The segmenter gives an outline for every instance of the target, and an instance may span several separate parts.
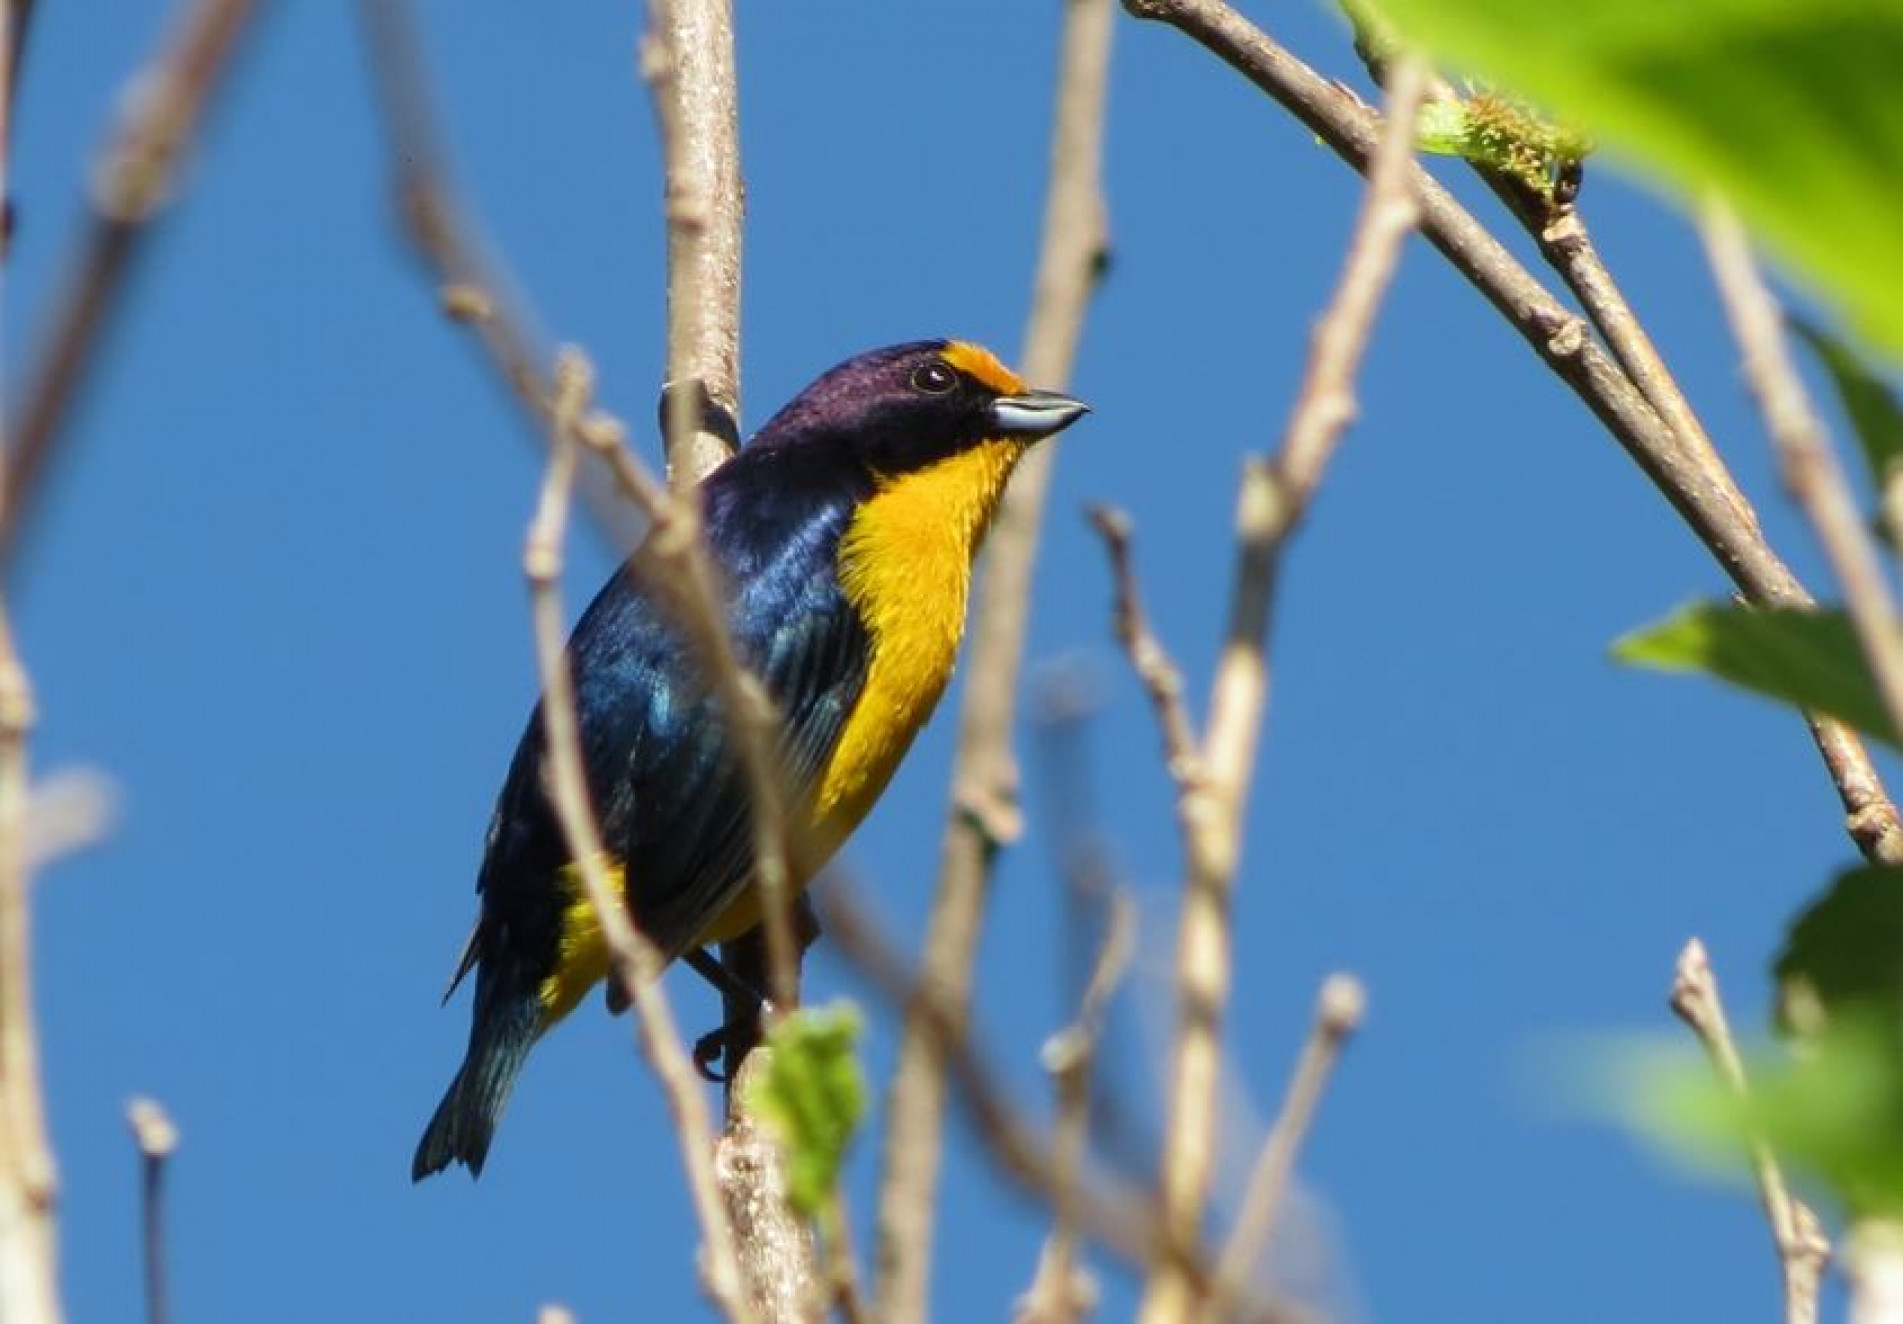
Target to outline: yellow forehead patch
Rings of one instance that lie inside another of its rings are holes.
[[[973,378],[1001,395],[1015,395],[1027,390],[1027,383],[1005,366],[990,350],[972,342],[952,341],[943,350],[941,356],[946,363]]]

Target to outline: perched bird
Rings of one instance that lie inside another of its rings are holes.
[[[793,812],[805,827],[800,885],[865,817],[948,684],[965,621],[971,565],[1015,466],[1031,444],[1072,424],[1087,407],[1064,395],[1031,389],[985,349],[967,342],[925,341],[870,351],[834,368],[801,393],[700,486],[706,545],[723,586],[726,617],[738,658],[765,682],[784,723],[779,751]],[[747,791],[714,697],[669,613],[647,549],[634,553],[585,611],[569,643],[585,768],[611,868],[637,924],[667,959],[740,935],[759,922]],[[531,1046],[609,972],[608,955],[544,786],[545,734],[539,705],[521,739],[493,814],[478,882],[480,917],[452,986],[476,971],[473,1019],[465,1060],[421,1139],[411,1171],[417,1181],[457,1161],[480,1173],[499,1117]]]

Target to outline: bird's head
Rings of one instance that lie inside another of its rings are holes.
[[[983,347],[963,341],[921,341],[866,352],[827,372],[764,426],[753,446],[820,445],[846,448],[870,471],[885,478],[924,469],[987,442],[1010,441],[1027,445],[1059,431],[1089,411],[1086,404],[1056,392],[1034,390]]]

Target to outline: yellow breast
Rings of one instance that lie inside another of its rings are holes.
[[[866,626],[870,639],[870,662],[864,689],[841,734],[818,788],[815,813],[823,847],[832,848],[856,827],[887,784],[920,727],[926,722],[950,679],[966,616],[972,561],[1024,446],[1014,441],[994,439],[924,469],[888,480],[857,510],[840,544],[839,571],[842,589]]]

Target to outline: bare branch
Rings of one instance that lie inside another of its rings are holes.
[[[1585,323],[1559,303],[1489,232],[1424,171],[1414,172],[1422,210],[1421,231],[1518,332],[1548,367],[1571,388],[1650,479],[1750,600],[1769,605],[1806,606],[1813,600],[1762,537],[1754,519],[1742,518],[1731,495],[1737,488],[1690,455],[1613,358],[1592,338]],[[1353,167],[1365,172],[1376,141],[1375,117],[1342,84],[1321,77],[1221,0],[1123,0],[1136,17],[1163,21],[1200,43],[1275,100]],[[1903,863],[1903,825],[1859,737],[1838,725],[1826,724],[1818,740],[1844,808],[1852,838],[1874,863]]]
[[[698,509],[695,486],[732,453],[727,438],[709,427],[703,406],[721,411],[737,432],[743,194],[739,158],[736,75],[731,0],[649,0],[649,28],[640,47],[640,70],[653,98],[664,156],[668,252],[668,358],[665,427],[669,473],[682,504]],[[764,986],[774,1004],[789,1008],[798,1002],[800,949],[791,920],[795,873],[789,855],[789,827],[778,770],[769,757],[781,724],[762,686],[736,669],[737,684],[726,688],[727,707],[751,791],[755,856],[753,885],[759,890],[766,961]],[[729,1042],[728,1062],[734,1068],[753,1044]],[[760,983],[758,972],[737,969],[744,981]]]
[[[493,365],[538,429],[550,429],[556,388],[543,367],[528,327],[532,323],[482,257],[464,207],[447,186],[413,33],[401,0],[364,0],[362,16],[393,145],[392,155],[412,239],[441,282],[446,312],[473,329]],[[701,542],[697,504],[671,493],[641,466],[626,446],[626,428],[617,420],[599,411],[576,423],[576,439],[603,462],[619,497],[647,519],[647,551],[660,562],[661,578],[680,589],[670,602],[728,716],[737,759],[749,782],[763,897],[787,896],[787,822],[779,771],[773,751],[780,723],[764,691],[733,654],[716,577]],[[605,491],[590,510],[618,546],[627,544],[629,525],[616,511],[628,508]],[[764,906],[771,927],[775,915],[785,929],[785,903]],[[789,1006],[797,998],[775,986],[768,989]]]
[[[1195,734],[1184,698],[1182,673],[1149,625],[1137,585],[1131,550],[1132,532],[1129,516],[1114,508],[1095,506],[1089,512],[1090,521],[1104,541],[1111,560],[1114,584],[1113,629],[1149,697],[1161,730],[1167,767],[1178,788],[1195,783],[1201,776]]]
[[[727,1126],[717,1147],[715,1162],[723,1198],[732,1219],[745,1283],[757,1318],[776,1324],[817,1324],[827,1313],[813,1236],[804,1220],[788,1204],[785,1159],[771,1126],[737,1103],[730,1107]],[[749,1097],[750,1082],[769,1066],[771,1051],[764,1049],[748,1054],[741,1063],[729,1096],[736,1101]]]
[[[1745,375],[1776,449],[1786,485],[1811,522],[1845,594],[1846,604],[1892,725],[1903,731],[1903,636],[1878,553],[1848,481],[1788,350],[1780,308],[1757,270],[1742,226],[1724,206],[1714,203],[1704,208],[1702,238],[1743,358]]]
[[[1816,1324],[1820,1281],[1831,1251],[1817,1217],[1789,1192],[1770,1145],[1756,1134],[1750,1139],[1750,1152],[1760,1199],[1769,1223],[1784,1282],[1786,1324]],[[1715,978],[1704,945],[1696,937],[1686,944],[1677,961],[1670,1003],[1675,1014],[1690,1027],[1705,1048],[1720,1078],[1741,1100],[1749,1091],[1743,1063],[1733,1042]]]
[[[1088,1147],[1092,1074],[1109,1001],[1122,981],[1135,954],[1136,908],[1126,891],[1114,887],[1107,892],[1109,915],[1104,937],[1074,1021],[1046,1040],[1042,1054],[1043,1064],[1056,1083],[1058,1106],[1052,1168],[1055,1224],[1043,1248],[1035,1277],[1016,1313],[1017,1324],[1064,1324],[1087,1317],[1095,1301],[1094,1287],[1078,1263],[1080,1244],[1075,1200]]]
[[[668,225],[668,382],[672,391],[668,435],[669,470],[677,490],[690,488],[732,453],[727,440],[705,426],[699,410],[702,395],[733,420],[739,417],[739,319],[744,193],[740,174],[732,0],[649,0],[649,30],[640,47],[640,68],[654,101],[665,161],[666,214]]]
[[[1211,1315],[1223,1319],[1254,1264],[1260,1261],[1275,1227],[1275,1220],[1293,1172],[1295,1158],[1310,1127],[1327,1081],[1347,1041],[1357,1032],[1365,1014],[1366,994],[1360,982],[1349,974],[1333,974],[1322,984],[1313,1024],[1280,1109],[1252,1171],[1239,1217],[1217,1260],[1215,1298]]]
[[[178,1131],[161,1105],[148,1098],[134,1098],[127,1107],[127,1121],[141,1158],[143,1247],[148,1324],[163,1324],[169,1318],[164,1228],[163,1179],[167,1162],[178,1146]]]
[[[1694,410],[1594,244],[1582,215],[1573,207],[1565,207],[1544,227],[1529,220],[1529,230],[1539,242],[1543,253],[1577,297],[1626,374],[1683,450],[1689,466],[1708,476],[1718,497],[1730,505],[1734,516],[1744,528],[1757,531],[1756,513],[1724,464]]]
[[[59,1287],[56,1205],[57,1175],[47,1131],[33,995],[31,913],[29,891],[32,857],[28,738],[36,716],[32,687],[15,647],[4,582],[0,578],[0,1316],[14,1324],[58,1324],[63,1316]],[[18,56],[30,7],[17,0],[0,0],[0,185],[0,208],[6,208],[11,186],[10,132]],[[0,551],[10,536],[20,504],[19,452],[0,436]],[[4,237],[0,235],[0,262],[7,256]]]
[[[710,1296],[730,1320],[753,1319],[709,1144],[711,1120],[700,1085],[661,984],[662,956],[634,925],[608,871],[583,764],[572,676],[564,645],[564,620],[559,588],[570,496],[581,444],[577,435],[592,390],[592,371],[578,353],[569,350],[557,363],[551,458],[523,557],[530,586],[537,661],[544,693],[542,709],[548,746],[547,788],[614,969],[636,1013],[641,1046],[664,1089],[674,1121],[705,1248],[703,1270]]]
[[[150,222],[171,196],[184,154],[254,12],[253,0],[188,0],[162,46],[132,81],[122,114],[93,178],[93,211],[45,329],[33,338],[40,351],[27,377],[24,407],[9,422],[12,450],[7,484],[0,491],[0,563],[10,565],[32,494],[56,449],[72,401],[77,397],[118,307]]]
[[[28,787],[27,738],[36,716],[30,684],[15,649],[10,621],[0,602],[0,1312],[10,1324],[57,1324],[63,1316],[59,1299],[55,1213],[57,1175],[47,1136],[32,996],[31,931],[26,858]]]
[[[965,1007],[951,1003],[930,978],[929,969],[911,971],[836,870],[826,883],[824,919],[831,946],[868,980],[885,1004],[903,1008],[936,1042],[938,1058],[979,1139],[1004,1175],[1030,1193],[1055,1204],[1059,1188],[1053,1138],[1039,1131],[1019,1113],[993,1067],[974,1044]],[[1200,1244],[1174,1242],[1148,1193],[1115,1176],[1102,1174],[1069,1188],[1077,1227],[1084,1238],[1101,1244],[1125,1263],[1140,1270],[1161,1263],[1176,1264],[1192,1284],[1210,1283],[1213,1269]],[[1275,1303],[1257,1299],[1239,1303],[1250,1319],[1270,1322],[1288,1320],[1288,1313]]]
[[[964,1017],[993,858],[1015,829],[1016,772],[1011,751],[1011,733],[1042,508],[1056,448],[1048,441],[1024,458],[993,524],[974,618],[952,783],[952,806],[941,848],[938,884],[926,940],[924,981],[938,992],[955,1021]],[[1107,258],[1107,225],[1101,178],[1102,141],[1114,15],[1109,0],[1069,0],[1065,11],[1043,235],[1023,358],[1024,373],[1041,386],[1062,386],[1070,374],[1086,310]],[[918,1324],[926,1314],[945,1098],[945,1068],[940,1041],[917,1008],[908,1013],[888,1101],[875,1256],[874,1315],[887,1324]]]
[[[1192,1241],[1200,1226],[1212,1167],[1221,1054],[1221,1020],[1231,983],[1230,906],[1240,849],[1242,818],[1268,693],[1266,642],[1281,550],[1295,529],[1353,412],[1353,383],[1380,301],[1398,261],[1400,245],[1419,215],[1411,160],[1414,124],[1424,88],[1424,72],[1414,60],[1403,60],[1393,72],[1389,110],[1337,289],[1316,327],[1307,370],[1277,457],[1244,469],[1237,519],[1238,554],[1228,631],[1216,673],[1200,762],[1202,777],[1179,797],[1179,817],[1189,863],[1175,965],[1179,1008],[1161,1175],[1164,1216],[1177,1240]],[[1141,1318],[1149,1324],[1189,1319],[1196,1294],[1181,1276],[1165,1267],[1149,1279]]]
[[[499,376],[523,410],[533,438],[546,444],[554,392],[546,367],[554,358],[532,329],[537,320],[480,239],[478,221],[453,186],[447,149],[433,113],[429,84],[410,9],[402,0],[360,0],[359,14],[386,137],[392,190],[412,248],[436,282],[443,311],[450,319],[470,328]],[[577,489],[592,522],[618,552],[633,548],[647,528],[646,514],[655,504],[651,481],[629,472],[620,436],[605,444],[606,431],[598,428],[588,448],[610,466],[586,465],[578,472]]]

